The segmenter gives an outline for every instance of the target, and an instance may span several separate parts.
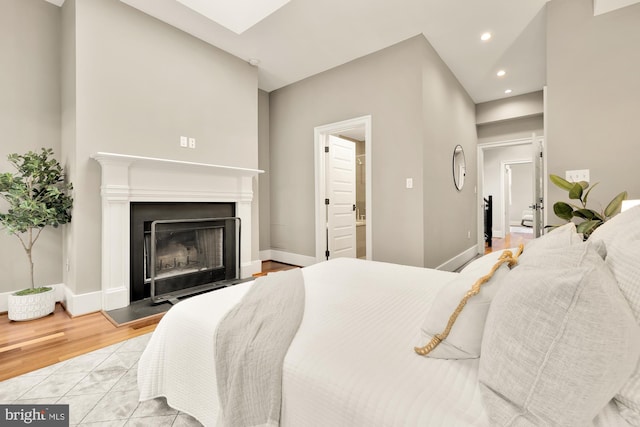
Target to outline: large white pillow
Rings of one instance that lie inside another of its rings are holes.
[[[577,233],[575,224],[571,222],[549,231],[540,237],[532,240],[525,245],[523,252],[520,258],[521,262],[527,259],[536,257],[537,255],[542,254],[549,250],[567,248],[573,245],[582,243],[583,241],[582,235]]]
[[[426,355],[428,357],[444,359],[467,359],[480,357],[481,345],[485,322],[491,301],[501,285],[501,281],[509,271],[509,266],[505,263],[498,268],[489,281],[481,286],[480,292],[469,299],[457,318],[447,338],[441,342],[438,346]],[[418,340],[418,347],[426,345],[437,334],[441,334],[446,327],[451,315],[465,295],[479,278],[490,272],[491,268],[477,275],[460,273],[457,278],[442,288],[437,295],[426,316],[421,328]]]
[[[593,419],[620,389],[636,367],[640,353],[640,330],[611,273],[590,243],[579,243],[560,249],[550,250],[513,269],[503,282],[489,309],[482,343],[479,373],[482,394],[492,426],[535,426],[546,425],[581,426],[591,425]]]
[[[589,240],[596,242],[603,242],[606,247],[606,263],[612,272],[617,281],[619,288],[629,304],[638,324],[640,324],[640,207],[639,205],[617,215],[594,231]],[[634,425],[640,426],[640,365],[633,375],[616,396],[616,400],[625,418]]]

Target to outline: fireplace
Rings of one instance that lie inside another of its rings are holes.
[[[172,272],[166,263],[161,270],[155,271],[159,293],[178,293],[172,281],[186,282],[198,274],[178,274],[186,261],[185,254],[189,257],[188,264],[193,266],[195,251],[207,252],[206,259],[196,260],[203,265],[196,268],[206,276],[206,281],[228,280],[233,277],[250,278],[252,274],[260,271],[260,260],[252,258],[252,205],[254,180],[262,171],[255,169],[99,152],[91,156],[102,165],[102,266],[101,307],[105,311],[127,306],[131,302],[151,296],[151,260],[145,261],[145,229],[149,240],[153,222],[158,220],[156,243],[165,244],[163,233],[177,232],[179,240],[159,251],[175,250],[175,268]],[[222,257],[223,273],[220,265],[220,255],[211,255],[205,249],[192,248],[198,239],[197,232],[186,225],[171,225],[185,228],[173,231],[161,230],[170,223],[179,220],[217,219],[234,217],[239,219],[198,225],[212,231],[199,231],[201,239],[218,239],[222,235],[224,253]],[[140,206],[144,206],[141,221],[133,221],[132,214]],[[153,262],[173,263],[165,253],[161,260],[157,256]],[[147,254],[150,255],[151,241],[147,240]],[[237,232],[239,220],[242,225],[241,233]],[[158,207],[165,213],[153,212]]]
[[[152,297],[153,302],[174,301],[180,296],[224,286],[226,281],[239,278],[238,265],[238,247],[239,221],[235,216],[235,206],[231,203],[220,203],[134,202],[129,205],[131,210],[130,219],[130,302]]]

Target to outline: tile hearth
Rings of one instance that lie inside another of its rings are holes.
[[[138,403],[137,374],[137,362],[151,336],[150,333],[119,343],[4,381],[0,383],[0,404],[70,404],[70,426],[111,426],[115,427],[128,426],[202,426],[197,420],[168,406],[164,398],[160,398]]]

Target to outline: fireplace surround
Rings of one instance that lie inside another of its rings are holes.
[[[252,206],[254,178],[264,171],[253,169],[111,153],[99,152],[90,156],[101,164],[102,229],[102,273],[101,278],[102,310],[111,310],[128,306],[131,301],[130,237],[131,203],[227,203],[233,206],[233,216],[238,217],[243,225],[239,244],[241,264],[239,270],[241,279],[260,271],[260,261],[252,259]]]

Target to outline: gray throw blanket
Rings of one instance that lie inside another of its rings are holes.
[[[305,295],[303,278],[301,269],[293,269],[272,274],[258,278],[244,297],[221,321],[217,328],[215,338],[215,363],[220,410],[217,425],[227,427],[278,426],[280,419],[283,361],[303,317]]]

